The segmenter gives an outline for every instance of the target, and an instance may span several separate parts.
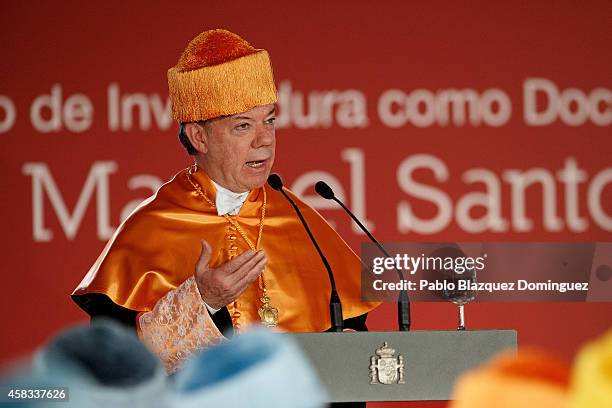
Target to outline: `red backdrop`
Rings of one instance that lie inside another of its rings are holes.
[[[0,132],[3,218],[2,309],[4,333],[0,338],[0,360],[5,361],[33,349],[58,329],[87,317],[70,301],[69,294],[87,270],[126,211],[190,162],[176,138],[176,126],[167,117],[166,72],[192,37],[203,30],[222,27],[237,32],[256,46],[270,50],[281,96],[276,169],[296,191],[310,197],[313,182],[322,177],[339,185],[349,205],[373,224],[376,235],[383,241],[612,241],[612,123],[610,3],[605,1],[521,4],[434,2],[418,5],[407,2],[340,2],[296,5],[290,2],[188,2],[160,5],[149,2],[14,2],[3,3],[0,21],[3,43],[0,64]],[[612,304],[473,304],[466,308],[470,328],[516,328],[521,345],[541,345],[571,358],[579,344],[611,327]],[[456,312],[451,304],[416,304],[413,308],[414,329],[453,329]],[[320,209],[357,251],[362,239],[338,209]],[[370,315],[370,329],[394,329],[394,305],[385,305]]]

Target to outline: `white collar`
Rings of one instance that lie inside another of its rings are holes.
[[[233,215],[237,214],[246,200],[250,192],[248,191],[241,193],[236,193],[221,186],[211,180],[216,189],[216,199],[215,205],[219,216],[226,214]]]

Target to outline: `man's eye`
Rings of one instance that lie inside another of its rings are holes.
[[[267,119],[265,122],[266,124],[270,124],[271,125],[275,123],[276,117],[274,117]]]
[[[249,128],[251,126],[247,123],[241,123],[234,128],[237,130],[245,130]]]

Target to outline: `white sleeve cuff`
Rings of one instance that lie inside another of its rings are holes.
[[[204,303],[207,309],[211,315],[213,315],[221,309],[216,309],[212,307],[205,303]]]

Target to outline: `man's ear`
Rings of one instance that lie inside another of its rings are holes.
[[[194,122],[190,123],[185,123],[185,133],[190,142],[195,149],[202,154],[206,154],[208,150],[208,135],[203,125]]]

